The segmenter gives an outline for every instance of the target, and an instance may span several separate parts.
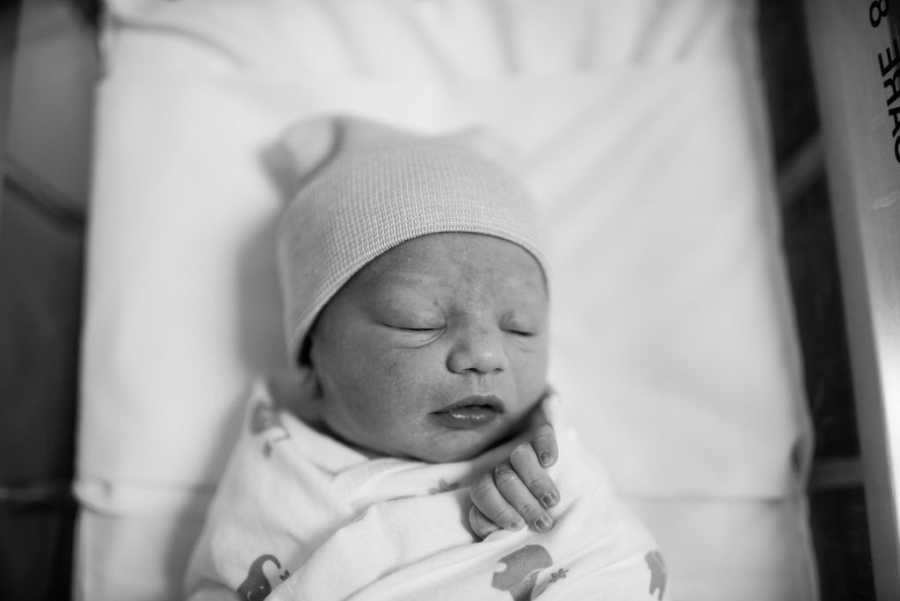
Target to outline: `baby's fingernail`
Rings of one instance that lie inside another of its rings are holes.
[[[547,492],[541,499],[542,502],[545,507],[549,508],[555,505],[558,500],[555,493],[551,492]]]
[[[551,463],[552,459],[552,455],[548,452],[542,452],[540,455],[540,461],[542,465],[543,466],[547,466]]]
[[[546,516],[542,516],[536,520],[535,525],[538,530],[543,532],[548,530],[552,527],[552,522],[550,518]]]

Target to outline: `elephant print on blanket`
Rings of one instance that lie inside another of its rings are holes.
[[[282,566],[280,562],[274,555],[265,554],[256,558],[249,567],[248,574],[244,581],[236,589],[241,601],[262,601],[271,593],[272,589],[270,578],[266,573],[266,568],[268,564],[274,565],[275,576],[282,581],[286,580],[291,574],[286,570],[282,571]],[[270,572],[274,569],[269,567]]]
[[[667,577],[666,568],[662,554],[658,550],[654,550],[647,553],[644,558],[651,573],[650,577],[649,592],[651,595],[658,592],[657,599],[661,600],[664,596]]]
[[[535,585],[539,572],[543,569],[553,565],[553,561],[549,553],[542,545],[527,545],[500,559],[503,569],[494,573],[492,580],[492,586],[497,589],[507,591],[511,594],[513,601],[529,601],[533,598],[533,592],[540,594],[541,591],[534,591]]]

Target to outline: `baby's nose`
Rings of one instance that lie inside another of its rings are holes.
[[[447,359],[447,365],[449,370],[455,373],[469,373],[486,374],[503,371],[508,367],[503,341],[503,333],[497,328],[484,325],[473,325],[461,329],[457,332],[455,340]]]

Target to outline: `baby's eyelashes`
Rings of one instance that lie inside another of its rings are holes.
[[[391,329],[403,332],[422,333],[430,333],[443,330],[445,326],[443,324],[425,325],[400,324],[392,323],[382,323],[380,324]]]
[[[444,334],[445,326],[436,324],[418,324],[399,322],[378,322],[378,325],[387,329],[390,337],[403,347],[417,348],[425,346],[439,339]]]
[[[527,338],[536,336],[537,332],[524,329],[505,328],[504,331],[508,333],[513,335]]]
[[[500,320],[499,325],[504,332],[514,336],[525,338],[531,338],[537,336],[540,332],[540,323],[527,313],[529,312],[512,311],[502,316]]]

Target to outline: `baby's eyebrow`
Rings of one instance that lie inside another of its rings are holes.
[[[389,281],[395,281],[403,283],[411,282],[412,283],[418,283],[424,280],[428,280],[435,279],[430,274],[424,273],[418,271],[410,272],[395,269],[381,273],[383,279]]]
[[[376,289],[388,290],[392,288],[433,290],[440,285],[440,280],[424,273],[414,273],[399,271],[384,272],[375,284]]]
[[[376,309],[395,308],[398,304],[404,306],[413,306],[425,308],[437,308],[440,304],[436,292],[438,284],[432,281],[418,278],[413,279],[383,280],[366,295],[367,302]]]
[[[501,281],[503,288],[519,292],[532,291],[539,292],[543,295],[548,295],[548,286],[543,278],[536,278],[513,272],[505,276]]]

